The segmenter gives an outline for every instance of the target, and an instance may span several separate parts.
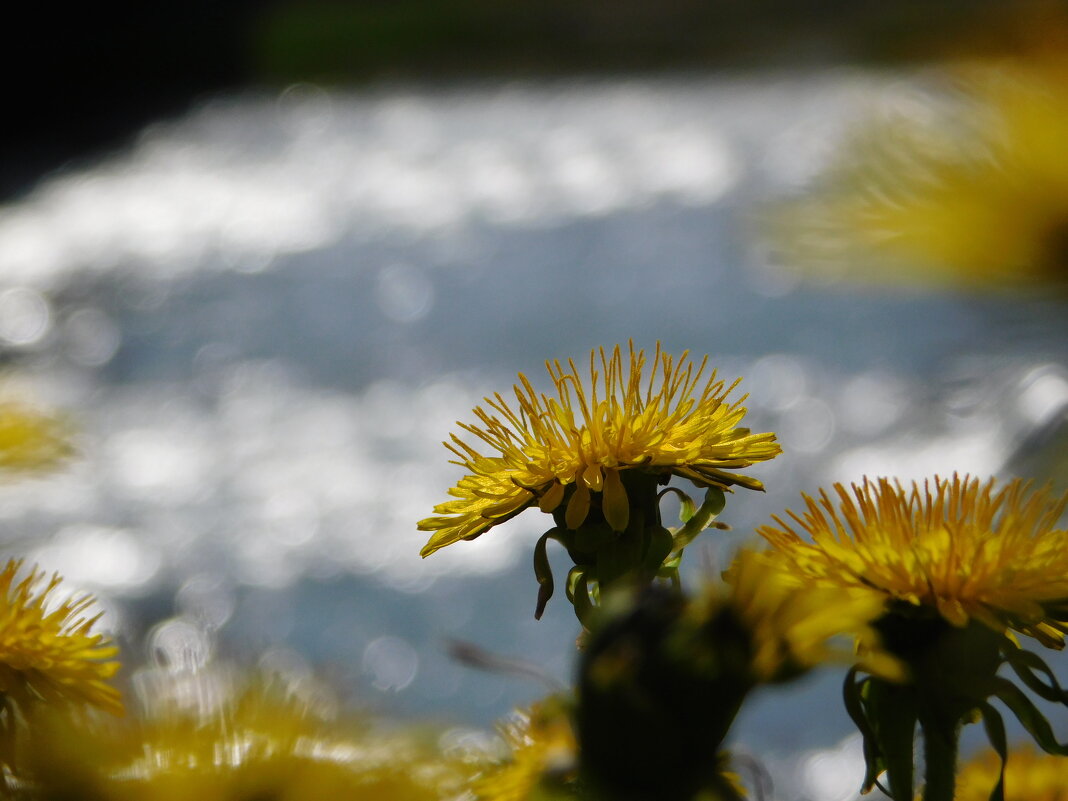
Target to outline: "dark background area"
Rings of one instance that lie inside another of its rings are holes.
[[[537,76],[579,72],[773,67],[927,59],[962,49],[1013,49],[1021,20],[1063,13],[1066,4],[969,0],[824,0],[806,3],[792,0],[369,0],[301,2],[258,2],[254,0],[159,0],[150,4],[25,5],[20,24],[9,26],[7,113],[1,131],[0,201],[28,191],[41,176],[72,161],[90,160],[120,145],[148,121],[178,114],[204,96],[244,88],[275,89],[299,81],[346,85],[393,79],[427,81],[489,75]],[[1012,25],[1000,19],[1011,10]]]

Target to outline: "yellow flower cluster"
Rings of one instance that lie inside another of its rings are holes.
[[[996,491],[993,479],[982,485],[977,478],[953,476],[907,487],[884,479],[852,486],[851,492],[835,484],[836,503],[825,491],[816,498],[805,496],[806,506],[803,516],[788,511],[791,524],[776,516],[777,526],[763,526],[757,531],[791,562],[797,576],[816,585],[855,588],[885,600],[927,607],[955,626],[964,627],[973,618],[1002,633],[1008,627],[1034,637],[1049,647],[1062,648],[1068,625],[1068,531],[1056,527],[1068,501],[1068,496],[1058,499],[1017,480]],[[811,543],[801,537],[795,527],[811,536]]]
[[[538,393],[522,373],[514,389],[517,406],[515,410],[498,394],[485,400],[489,409],[475,408],[478,424],[460,424],[463,429],[489,446],[495,454],[486,456],[454,434],[447,446],[469,472],[449,493],[457,499],[435,506],[436,516],[419,521],[419,529],[434,532],[422,551],[424,557],[456,541],[472,539],[534,505],[549,514],[566,502],[566,524],[573,530],[582,525],[593,503],[599,504],[606,521],[618,532],[626,527],[629,514],[628,496],[620,473],[639,469],[665,479],[675,474],[703,487],[763,489],[758,479],[732,472],[774,457],[781,452],[772,433],[753,434],[739,425],[747,412],[739,400],[728,402],[727,397],[739,382],[726,386],[713,371],[706,376],[707,358],[695,366],[685,353],[677,360],[657,347],[647,376],[645,351],[630,349],[627,368],[618,345],[609,356],[603,349],[590,353],[588,384],[575,364],[546,363],[556,391],[553,397]]]

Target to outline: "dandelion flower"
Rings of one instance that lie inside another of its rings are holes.
[[[458,761],[445,759],[421,733],[398,728],[383,731],[358,720],[338,720],[324,714],[323,707],[276,682],[257,680],[228,685],[229,693],[209,681],[200,687],[202,700],[214,697],[214,703],[194,708],[166,704],[154,713],[106,728],[94,721],[85,729],[57,718],[38,730],[31,761],[45,798],[93,797],[102,801],[177,801],[194,798],[204,801],[242,801],[259,798],[299,801],[329,798],[372,798],[384,801],[432,801],[459,796],[474,769]],[[173,688],[180,697],[191,687],[184,685]]]
[[[9,402],[0,402],[0,472],[13,473],[25,473],[42,471],[54,467],[72,452],[64,424],[58,419],[36,412],[21,405]]]
[[[954,476],[950,481],[939,478],[909,487],[884,479],[852,486],[852,493],[836,483],[837,506],[825,490],[816,498],[806,496],[803,516],[788,512],[791,524],[776,516],[777,526],[763,526],[757,531],[792,562],[797,575],[820,586],[850,587],[867,591],[886,600],[929,609],[955,627],[964,628],[973,618],[1000,633],[1010,628],[1034,637],[1049,647],[1062,648],[1068,625],[1068,531],[1056,527],[1068,501],[1017,480],[998,490],[993,479],[982,485],[977,478]],[[805,541],[794,527],[808,534],[813,541]]]
[[[898,661],[881,651],[878,636],[870,624],[882,614],[885,603],[879,596],[859,588],[813,584],[798,581],[791,562],[772,552],[762,553],[746,549],[739,552],[725,576],[730,588],[725,594],[721,589],[707,590],[695,607],[696,616],[706,618],[725,612],[733,616],[747,634],[753,679],[762,683],[783,681],[824,663],[863,664],[867,670],[895,679],[902,675]],[[848,639],[844,647],[834,644],[843,636]],[[860,656],[853,645],[854,641],[860,646]]]
[[[534,797],[539,786],[547,790],[546,797],[553,797],[552,788],[561,790],[561,797],[571,798],[577,777],[577,743],[567,711],[557,699],[551,699],[516,715],[514,720],[501,727],[501,732],[510,750],[510,755],[507,761],[487,771],[473,782],[471,788],[479,801],[524,801]],[[563,792],[566,786],[572,786],[572,792]]]
[[[1045,751],[1068,754],[1068,747],[1053,740],[1048,722],[1020,688],[998,671],[1010,665],[1028,689],[1046,700],[1066,705],[1068,699],[1039,655],[1020,649],[1012,630],[1032,636],[1048,647],[1063,648],[1068,622],[1068,531],[1056,527],[1068,501],[1016,479],[998,490],[994,482],[955,476],[906,486],[884,479],[852,486],[851,491],[835,484],[836,500],[823,490],[817,498],[805,496],[806,510],[758,530],[792,566],[797,581],[864,592],[884,601],[884,612],[874,623],[886,650],[903,663],[906,682],[891,682],[873,674],[857,679],[857,668],[851,670],[844,687],[845,707],[863,735],[867,770],[862,789],[868,792],[886,770],[891,798],[913,798],[914,731],[918,725],[923,734],[925,801],[953,801],[959,734],[964,725],[981,719],[994,746],[1004,741],[1004,721],[989,699],[997,698],[1020,720]],[[807,542],[794,527],[812,537]]]
[[[1041,754],[1031,747],[1019,747],[1009,751],[1004,768],[1004,801],[1066,801],[1068,797],[1068,759],[1062,756]],[[994,752],[989,750],[964,764],[959,773],[955,801],[987,801],[991,796],[991,789],[997,784],[1001,768],[1000,757]]]
[[[618,345],[609,355],[602,349],[590,353],[588,380],[570,359],[566,369],[557,361],[546,363],[556,394],[539,394],[523,373],[515,387],[515,409],[499,393],[486,400],[487,407],[473,410],[478,422],[460,426],[491,449],[488,456],[456,435],[446,446],[458,457],[458,463],[469,471],[449,493],[456,499],[435,506],[436,516],[419,521],[420,530],[434,532],[421,552],[424,557],[459,540],[470,540],[536,504],[546,514],[563,510],[563,522],[571,531],[580,527],[595,508],[614,531],[626,530],[635,499],[626,484],[639,473],[665,484],[672,474],[689,480],[700,487],[763,489],[758,479],[734,472],[781,453],[772,433],[753,434],[739,425],[747,412],[741,400],[726,400],[738,382],[727,385],[707,370],[707,357],[696,366],[685,353],[677,360],[657,347],[647,374],[645,352],[631,347],[627,367]]]
[[[1063,157],[1063,143],[1068,137],[1068,62],[1060,56],[978,66],[948,73],[958,90],[943,99],[930,98],[920,114],[888,114],[860,129],[843,149],[846,156],[825,176],[824,185],[786,207],[775,222],[778,238],[798,265],[844,277],[940,284],[968,289],[1024,289],[1035,286],[1068,284],[1068,164]],[[869,269],[861,273],[856,265],[867,264]]]
[[[54,593],[61,581],[58,574],[46,581],[43,573],[35,567],[16,584],[16,577],[22,566],[22,560],[10,560],[0,573],[0,692],[24,709],[38,702],[53,704],[83,703],[115,713],[123,712],[119,691],[106,682],[119,670],[120,664],[115,658],[119,650],[103,635],[91,631],[100,614],[89,616],[94,600],[88,595],[77,596],[57,603]]]

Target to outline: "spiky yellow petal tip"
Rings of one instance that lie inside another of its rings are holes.
[[[803,515],[787,512],[790,524],[775,516],[776,525],[759,527],[758,532],[792,562],[796,576],[817,585],[853,588],[893,601],[927,609],[957,627],[965,627],[973,618],[1000,633],[1010,628],[1034,637],[1048,647],[1062,648],[1068,627],[1068,531],[1056,527],[1068,500],[1016,479],[999,489],[994,481],[954,475],[952,479],[935,478],[908,486],[883,478],[847,488],[834,484],[834,497],[823,490],[816,498],[806,496]],[[804,540],[795,528],[811,536],[811,542]]]
[[[421,552],[424,557],[449,544],[474,537],[535,505],[548,514],[565,505],[566,524],[573,529],[581,525],[595,503],[615,531],[626,527],[629,515],[628,498],[620,473],[637,469],[666,478],[674,474],[702,487],[764,489],[757,479],[734,471],[774,458],[781,450],[773,433],[753,433],[740,425],[746,413],[742,399],[727,401],[739,381],[727,385],[708,369],[708,358],[695,365],[685,352],[677,359],[656,347],[648,374],[646,354],[630,345],[627,366],[619,345],[609,353],[602,348],[589,353],[588,381],[573,361],[546,363],[556,394],[539,394],[523,373],[514,387],[515,409],[498,393],[474,410],[478,423],[458,425],[491,448],[494,454],[486,456],[454,434],[447,446],[469,472],[448,493],[455,498],[435,507],[436,516],[419,521],[419,530],[434,532]]]
[[[75,596],[56,604],[54,592],[62,581],[57,574],[46,580],[44,573],[35,567],[16,584],[16,578],[22,567],[22,560],[10,560],[0,573],[0,693],[24,708],[42,702],[53,705],[85,704],[119,714],[124,711],[119,691],[108,683],[121,666],[116,659],[119,650],[104,635],[91,631],[100,614],[90,615],[94,600],[88,595]]]

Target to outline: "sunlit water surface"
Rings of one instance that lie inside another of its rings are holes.
[[[11,554],[25,555],[99,595],[134,661],[194,665],[212,657],[304,659],[372,709],[479,727],[544,691],[516,678],[474,672],[444,655],[452,637],[540,665],[560,680],[569,677],[577,628],[565,599],[554,599],[541,623],[532,619],[536,588],[529,564],[533,542],[547,523],[536,512],[421,561],[416,526],[459,475],[440,443],[486,392],[508,389],[519,369],[539,381],[544,358],[582,357],[593,347],[627,341],[710,355],[724,377],[743,376],[753,429],[777,431],[786,454],[752,471],[768,485],[768,494],[737,493],[724,517],[736,530],[690,555],[689,582],[722,564],[732,543],[821,483],[889,473],[905,479],[958,470],[986,475],[1003,470],[1022,441],[1059,419],[1068,398],[1065,322],[1055,309],[1007,307],[1000,302],[806,285],[762,256],[752,239],[759,204],[797,189],[833,155],[845,124],[874,103],[909,103],[917,90],[887,78],[832,73],[799,77],[626,79],[548,84],[489,84],[441,90],[396,87],[342,95],[300,85],[277,96],[243,96],[212,101],[181,119],[154,125],[107,161],[47,178],[26,199],[0,210],[0,344],[13,365],[2,392],[72,414],[80,431],[80,457],[60,476],[0,487],[0,529]],[[838,675],[829,674],[759,699],[740,721],[735,744],[764,760],[790,798],[847,799],[859,781],[860,752],[838,698]]]

